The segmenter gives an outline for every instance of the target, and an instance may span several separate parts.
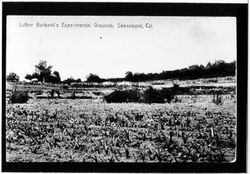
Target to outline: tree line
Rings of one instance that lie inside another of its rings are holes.
[[[222,60],[218,60],[213,63],[209,62],[206,66],[200,65],[194,65],[190,66],[187,68],[179,69],[171,71],[164,71],[160,73],[146,73],[148,74],[141,73],[137,73],[127,72],[125,77],[124,80],[129,81],[135,82],[144,81],[160,80],[171,79],[188,80],[202,78],[225,77],[223,76],[233,76],[235,75],[236,63],[235,61],[228,63]],[[111,79],[114,81],[117,79]]]
[[[96,82],[98,83],[108,81],[114,82],[123,81],[138,82],[158,80],[174,79],[185,80],[203,78],[223,77],[226,76],[234,76],[236,72],[235,73],[236,67],[236,61],[231,62],[227,63],[222,60],[218,60],[213,63],[208,62],[206,66],[200,65],[193,65],[186,68],[169,71],[163,71],[160,73],[134,73],[130,71],[125,73],[125,77],[121,78],[100,78],[98,75],[90,73],[86,78],[86,82]],[[47,65],[47,61],[41,60],[35,67],[35,71],[31,74],[26,74],[25,79],[30,80],[30,81],[35,80],[40,82],[55,83],[59,83],[70,84],[74,82],[79,83],[83,81],[80,78],[76,79],[70,77],[62,81],[60,75],[59,71],[52,71],[53,66]],[[19,77],[16,73],[12,72],[7,75],[7,81],[10,81],[14,82],[19,81]]]

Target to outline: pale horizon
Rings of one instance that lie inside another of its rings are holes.
[[[35,70],[35,66],[41,60],[46,60],[48,65],[53,65],[52,71],[59,71],[62,80],[72,77],[76,79],[79,78],[84,81],[89,73],[97,74],[100,78],[123,78],[127,71],[142,73],[158,73],[165,71],[185,68],[195,64],[204,66],[209,62],[213,63],[216,60],[223,60],[226,62],[236,61],[236,18],[232,17],[145,17],[141,16],[135,17],[115,16],[117,17],[105,16],[7,16],[6,73],[15,72],[23,81],[26,74],[32,74]],[[52,24],[58,24],[60,27],[20,27],[20,24],[31,23],[36,25],[36,22]],[[81,23],[82,24],[87,23],[93,25],[89,28],[83,28],[75,27],[65,28],[61,26],[62,23],[71,24]],[[126,28],[117,28],[118,23],[123,24],[141,24],[145,27],[142,29]],[[114,25],[114,28],[95,28],[93,23]],[[154,27],[145,28],[146,23],[150,24]]]

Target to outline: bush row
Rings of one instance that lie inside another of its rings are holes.
[[[171,88],[167,88],[159,90],[154,88],[150,87],[143,91],[137,90],[138,89],[132,90],[125,90],[119,91],[117,90],[108,95],[104,96],[105,101],[108,103],[114,103],[131,102],[150,103],[163,103],[167,102],[170,103],[175,96],[177,92],[179,87],[178,85],[175,85]]]

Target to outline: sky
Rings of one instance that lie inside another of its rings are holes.
[[[236,18],[232,17],[165,17],[127,16],[7,16],[6,64],[6,73],[15,72],[23,80],[26,74],[32,74],[35,70],[35,66],[41,60],[46,60],[48,64],[53,66],[52,71],[59,71],[62,80],[71,77],[85,80],[87,75],[91,73],[99,75],[101,78],[124,77],[127,71],[146,73],[158,73],[164,70],[171,70],[183,68],[196,64],[201,64],[206,65],[209,61],[222,60],[229,62],[236,60]],[[120,29],[120,24],[126,24]],[[133,26],[138,26],[143,28],[133,28]],[[73,24],[67,28],[68,24]],[[82,24],[82,26],[76,25],[77,24]]]

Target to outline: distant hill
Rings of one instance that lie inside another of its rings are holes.
[[[218,60],[213,63],[208,62],[206,66],[200,65],[193,65],[186,68],[169,71],[163,71],[160,73],[146,73],[148,74],[142,73],[137,73],[127,72],[125,78],[116,78],[102,79],[102,81],[110,81],[114,82],[121,81],[142,82],[144,81],[163,80],[170,79],[189,80],[203,78],[223,77],[228,76],[234,76],[235,74],[236,67],[236,63],[235,61],[228,63],[222,60]]]

